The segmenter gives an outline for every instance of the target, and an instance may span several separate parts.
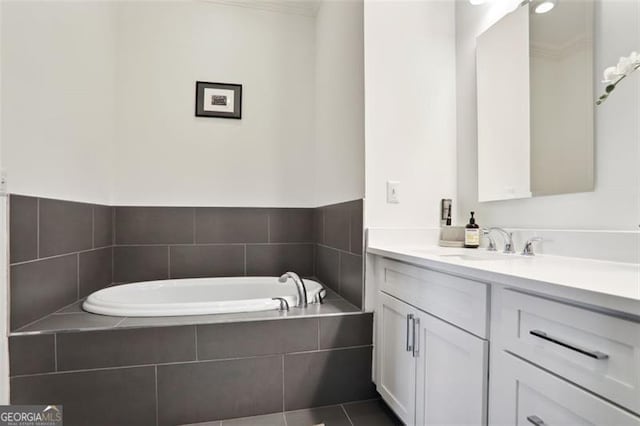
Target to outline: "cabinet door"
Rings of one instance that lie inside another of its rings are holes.
[[[376,316],[377,337],[376,342],[376,371],[377,389],[381,396],[400,418],[404,422],[409,425],[413,425],[415,421],[415,398],[416,364],[413,354],[413,323],[418,311],[407,304],[380,291]]]
[[[487,378],[488,364],[488,342],[423,312],[416,324],[415,348],[417,364],[416,415],[416,425],[486,425]]]

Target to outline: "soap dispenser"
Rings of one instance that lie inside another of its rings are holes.
[[[468,223],[465,228],[465,232],[464,245],[465,248],[478,248],[480,244],[480,229],[476,222],[474,216],[475,212],[471,211],[471,216]]]

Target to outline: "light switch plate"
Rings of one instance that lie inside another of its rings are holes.
[[[396,204],[400,202],[399,193],[399,188],[400,182],[396,181],[387,181],[387,203],[396,203]]]

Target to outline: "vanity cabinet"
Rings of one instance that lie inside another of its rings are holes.
[[[488,284],[464,277],[379,257],[372,262],[377,297],[375,321],[375,382],[382,397],[407,425],[474,425],[521,426],[565,425],[640,426],[640,319],[635,315],[576,301],[531,289],[511,286],[506,282]]]
[[[456,280],[431,281],[439,276],[408,266],[385,261],[385,279],[378,294],[376,314],[376,382],[378,391],[386,402],[407,425],[439,425],[443,424],[474,425],[486,424],[488,342],[426,311],[423,306],[415,306],[396,296],[403,293],[404,285],[409,287],[421,283],[423,292],[442,295],[438,309],[449,305],[455,319],[460,320],[474,313],[462,309],[457,303],[466,304],[471,300],[465,300],[464,293],[458,292]],[[474,283],[482,290],[485,284]],[[405,278],[404,284],[397,280],[401,277]],[[458,299],[449,296],[458,293]]]
[[[555,424],[640,426],[640,362],[640,323],[622,314],[590,306],[577,305],[569,301],[497,286],[493,291],[491,372],[489,422],[498,425],[550,425]]]

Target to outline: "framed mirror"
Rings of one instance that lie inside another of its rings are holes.
[[[593,51],[594,5],[592,0],[556,0],[543,2],[535,0],[522,5],[499,21],[477,38],[478,173],[479,201],[505,200],[537,196],[592,191],[594,186],[594,74]]]

